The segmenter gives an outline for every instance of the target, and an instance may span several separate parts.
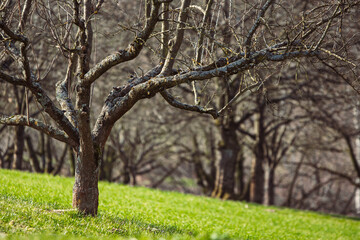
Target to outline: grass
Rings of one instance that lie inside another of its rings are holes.
[[[258,205],[231,201],[226,201],[171,192],[167,192],[137,187],[131,187],[103,182],[99,183],[100,198],[99,215],[95,217],[83,217],[71,208],[71,200],[73,179],[5,170],[0,170],[0,238],[11,239],[97,239],[101,238],[112,239],[132,238],[145,239],[360,239],[360,221],[343,217],[337,217],[309,212],[288,209],[270,208]]]

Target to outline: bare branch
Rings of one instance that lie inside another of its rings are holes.
[[[12,116],[0,116],[0,123],[8,125],[12,125],[14,126],[19,125],[28,126],[32,128],[36,129],[60,141],[67,143],[73,146],[77,146],[77,143],[67,136],[65,132],[54,127],[46,124],[39,120],[34,118],[29,118],[28,120],[28,117],[23,115],[14,115]]]
[[[316,166],[318,165],[310,163],[306,163],[304,164],[312,167],[318,170],[322,171],[327,172],[334,175],[342,178],[346,180],[353,185],[359,187],[360,187],[358,182],[357,184],[356,181],[354,181],[352,177],[346,174],[324,167]]]
[[[262,7],[259,12],[254,24],[253,25],[251,29],[249,31],[244,42],[245,50],[245,57],[248,57],[248,55],[250,52],[251,43],[253,36],[255,33],[258,27],[260,26],[261,20],[264,17],[265,13],[269,7],[274,1],[275,0],[267,0],[267,1]]]
[[[350,61],[345,58],[342,57],[335,53],[323,48],[319,48],[319,50],[325,53],[338,59],[351,65],[354,67],[357,67],[357,65]]]
[[[201,25],[201,29],[199,35],[199,39],[197,44],[197,48],[195,60],[195,64],[200,64],[201,66],[202,58],[203,45],[205,34],[205,26],[209,19],[212,5],[214,1],[213,0],[209,0],[206,7],[205,11],[202,13],[204,14],[203,19]],[[194,95],[194,99],[195,105],[199,105],[200,103],[200,99],[198,95],[198,92],[195,80],[194,82],[192,82],[193,91]]]
[[[187,20],[188,15],[187,13],[187,9],[190,5],[191,0],[183,0],[180,12],[178,19],[179,23],[178,22],[175,38],[169,41],[170,48],[161,73],[163,75],[168,75],[170,71],[172,71],[173,66],[175,62],[175,60],[181,45],[183,41],[185,28],[184,30],[186,20]]]
[[[101,113],[97,120],[93,133],[95,139],[99,144],[104,144],[115,122],[123,116],[128,111],[133,107],[135,103],[141,99],[152,97],[157,93],[181,84],[191,82],[195,80],[206,80],[215,77],[220,77],[235,74],[252,68],[264,61],[283,61],[296,58],[315,55],[316,53],[309,51],[297,50],[299,51],[274,53],[273,51],[278,51],[279,43],[273,46],[254,53],[248,58],[242,58],[234,61],[222,67],[218,68],[213,64],[203,67],[196,68],[192,70],[181,72],[175,75],[169,76],[161,76],[161,74],[156,78],[156,71],[150,71],[150,74],[147,74],[147,78],[152,78],[145,81],[142,78],[127,86],[118,88],[112,93],[111,93],[106,101]],[[206,69],[208,70],[201,71],[201,70]]]
[[[0,21],[0,28],[12,39],[16,41],[19,41],[24,43],[29,41],[28,40],[26,37],[22,36],[24,35],[14,33],[11,29],[9,29],[7,25],[2,21]]]
[[[164,3],[162,7],[164,21],[162,23],[162,34],[161,38],[162,42],[162,58],[165,60],[168,53],[168,43],[170,38],[169,29],[169,3]]]
[[[136,78],[131,80],[128,85],[120,87],[114,87],[110,93],[107,98],[100,114],[96,122],[92,133],[96,142],[101,145],[105,144],[107,138],[112,128],[114,123],[133,106],[137,102],[133,100],[131,101],[127,100],[126,102],[125,99],[129,99],[127,95],[131,90],[135,86],[139,84],[143,83],[156,76],[161,72],[162,64],[154,68],[148,72],[141,78]]]
[[[360,89],[359,82],[355,80],[356,81],[352,81],[347,78],[341,73],[333,66],[326,62],[325,60],[321,59],[320,59],[324,65],[331,69],[333,71],[348,84],[352,87],[355,92],[360,95]]]
[[[8,28],[4,22],[0,21],[0,28],[4,30],[7,35],[14,40],[21,42],[20,51],[11,43],[8,46],[9,51],[10,51],[15,59],[19,64],[22,70],[27,83],[24,86],[28,87],[41,105],[44,109],[56,122],[67,134],[73,141],[78,142],[79,137],[76,129],[65,116],[63,112],[55,106],[55,105],[42,88],[40,84],[32,73],[29,65],[29,61],[26,54],[28,42],[27,38],[21,35],[16,34]],[[21,81],[19,81],[15,78],[12,78],[2,72],[0,76],[4,80],[8,82],[13,82],[16,84],[23,85]]]
[[[218,118],[219,114],[216,110],[211,108],[209,109],[202,107],[198,105],[191,105],[184,103],[182,103],[177,100],[170,94],[166,91],[162,91],[161,94],[164,99],[172,106],[178,108],[189,111],[192,111],[206,114],[210,114],[214,119]]]
[[[0,81],[4,81],[14,85],[27,86],[27,83],[23,80],[6,74],[2,72],[0,72]]]
[[[333,15],[334,16],[330,18],[326,27],[323,33],[314,49],[315,51],[317,50],[324,39],[328,31],[335,16],[337,12],[340,7],[340,5],[339,3],[334,11]]]
[[[18,29],[21,33],[25,27],[26,22],[30,11],[30,9],[32,5],[32,0],[26,0],[24,6],[21,16],[21,21],[19,23]]]
[[[63,81],[59,81],[56,85],[56,98],[60,105],[62,110],[65,111],[65,115],[69,120],[76,128],[77,124],[77,121],[75,111],[69,95],[69,89],[71,85],[73,74],[75,71],[77,59],[77,54],[71,54],[71,56],[69,60],[67,71],[65,78]]]
[[[241,95],[243,100],[244,99],[249,96],[252,92],[250,91],[254,89],[254,88],[258,88],[264,83],[260,82],[258,82],[256,83],[251,85],[243,89],[239,90],[237,94],[224,106],[223,107],[223,108],[219,110],[218,114],[220,115],[221,114],[229,107],[230,107]]]
[[[308,28],[307,32],[302,35],[301,39],[305,39],[307,38],[315,31],[321,26],[326,23],[327,23],[332,19],[336,18],[353,7],[360,4],[360,1],[356,1],[350,4],[349,4],[345,7],[339,11],[335,13],[331,16],[323,19],[321,20],[309,29]]]
[[[151,16],[147,20],[144,29],[136,36],[134,41],[129,45],[127,49],[123,50],[120,50],[115,53],[110,55],[101,61],[92,68],[85,74],[84,78],[84,82],[90,84],[100,77],[104,73],[114,66],[120,63],[132,60],[133,59],[138,56],[143,47],[145,42],[147,41],[155,26],[158,20],[158,14],[161,2],[155,1],[155,3],[151,10]]]

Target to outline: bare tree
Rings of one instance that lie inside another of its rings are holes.
[[[206,11],[197,1],[183,0],[180,5],[170,0],[146,0],[141,11],[141,18],[130,21],[131,25],[119,27],[134,33],[134,39],[129,41],[124,48],[111,53],[94,63],[94,55],[96,50],[93,25],[96,20],[101,21],[102,16],[101,11],[107,7],[103,0],[63,1],[39,1],[25,0],[19,6],[9,0],[2,3],[0,24],[2,45],[1,52],[12,58],[18,70],[14,73],[1,68],[0,75],[1,81],[12,85],[25,87],[52,120],[46,122],[32,117],[28,114],[2,115],[0,120],[2,124],[29,126],[71,146],[76,155],[75,183],[73,190],[73,207],[86,214],[96,215],[98,206],[98,177],[104,146],[115,123],[141,99],[150,98],[159,92],[171,106],[187,110],[208,114],[215,118],[226,113],[226,109],[243,93],[262,84],[260,80],[239,82],[238,92],[219,110],[198,105],[183,103],[174,97],[168,90],[179,85],[195,81],[200,82],[218,77],[225,78],[261,66],[267,66],[274,71],[280,62],[303,57],[314,57],[320,54],[328,54],[332,49],[326,44],[328,29],[342,23],[336,20],[344,18],[358,5],[358,1],[335,2],[329,1],[320,2],[301,17],[294,17],[287,13],[285,9],[296,2],[285,4],[274,0],[248,2],[237,1],[233,5],[246,6],[233,12],[234,20],[243,25],[240,30],[233,27],[231,36],[238,43],[234,47],[223,45],[219,35],[211,33],[210,28],[198,24],[190,18],[192,11]],[[104,83],[111,69],[139,57],[145,46],[154,49],[167,49],[166,56],[158,54],[158,64],[154,63],[150,70],[132,78],[120,86],[116,83],[112,83],[113,88],[106,98],[95,123],[91,123],[91,110],[92,86],[96,83]],[[50,76],[57,78],[56,89],[56,103],[43,86],[47,74],[37,74],[37,58],[32,50],[39,42],[58,47],[59,58],[66,59],[60,62],[67,64],[66,70],[54,68],[52,59],[46,59],[49,72],[58,72]],[[181,47],[191,46],[191,42],[185,37],[187,29],[201,33],[198,38],[206,38],[213,46],[200,64],[194,67],[192,59],[197,59],[194,52],[181,53]],[[41,30],[51,37],[37,39],[33,31],[36,26],[46,26]],[[272,22],[271,18],[276,14],[285,13],[282,22]],[[157,37],[167,35],[171,38],[168,42],[156,41]],[[170,24],[163,32],[157,27],[158,22]],[[169,8],[169,16],[161,10],[161,5]],[[247,13],[245,19],[241,20],[241,13]],[[285,28],[285,34],[279,31]],[[271,7],[271,14],[266,14]],[[119,49],[119,45],[113,49]]]

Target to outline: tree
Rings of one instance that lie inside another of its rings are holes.
[[[25,0],[19,5],[10,0],[2,2],[0,25],[2,46],[1,50],[6,56],[5,61],[12,58],[17,71],[0,70],[0,79],[7,85],[22,86],[33,96],[36,103],[42,107],[51,121],[42,121],[27,114],[1,115],[0,122],[8,125],[29,126],[71,146],[76,155],[75,183],[73,190],[73,207],[86,214],[96,215],[98,206],[98,177],[104,146],[115,123],[140,100],[152,97],[159,92],[170,105],[178,108],[211,115],[215,118],[226,113],[227,108],[242,94],[261,85],[261,81],[243,81],[238,84],[238,92],[220,110],[184,103],[175,98],[168,90],[182,84],[226,77],[252,69],[258,66],[272,66],[272,70],[276,69],[277,63],[301,57],[315,57],[321,54],[328,54],[330,47],[325,44],[328,40],[327,35],[329,28],[341,24],[340,20],[360,3],[358,1],[336,2],[319,2],[316,6],[301,17],[286,19],[291,16],[284,15],[284,22],[272,22],[273,15],[283,13],[288,6],[273,0],[248,2],[236,1],[233,20],[242,25],[241,29],[232,24],[232,38],[236,39],[237,46],[224,46],[216,33],[219,29],[214,30],[201,23],[193,12],[207,12],[198,1],[183,0],[179,7],[178,2],[169,0],[146,0],[140,9],[142,17],[136,18],[138,11],[123,12],[117,18],[130,21],[121,21],[118,26],[123,30],[134,33],[134,39],[129,41],[126,47],[109,54],[106,48],[106,54],[100,61],[94,62],[96,49],[93,25],[96,20],[103,25],[106,17],[100,13],[105,9],[115,15],[115,9],[107,9],[103,0],[63,1],[39,1]],[[96,82],[104,83],[113,68],[132,60],[139,58],[144,47],[155,50],[154,63],[148,72],[133,77],[120,85],[112,83],[113,88],[107,96],[94,124],[91,123],[92,105],[92,88]],[[47,58],[43,61],[48,64],[48,72],[57,72],[52,77],[57,78],[56,89],[56,103],[43,86],[47,73],[40,75],[36,53],[41,45],[57,46],[59,55],[56,59],[59,63],[59,67],[54,67],[55,60]],[[180,50],[193,45],[191,39],[186,33],[193,31],[213,45],[210,52],[203,51],[203,60],[193,65],[196,53],[205,42],[199,40],[194,50],[183,53]],[[128,2],[119,2],[118,7],[126,9]],[[244,12],[247,18],[239,20]],[[271,14],[265,15],[271,6]],[[41,29],[40,35],[34,32]],[[60,68],[66,64],[66,70]],[[119,49],[119,44],[112,48]],[[285,28],[285,33],[280,31]]]

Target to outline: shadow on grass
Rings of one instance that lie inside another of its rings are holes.
[[[63,213],[74,219],[85,218],[93,219],[101,224],[102,221],[111,222],[113,227],[107,230],[111,233],[125,237],[138,237],[146,235],[151,235],[155,237],[163,237],[175,235],[187,235],[191,238],[199,234],[195,231],[189,230],[183,230],[176,226],[170,225],[156,224],[148,222],[143,221],[136,217],[134,217],[131,219],[123,218],[111,215],[106,213],[100,214],[96,217],[86,216],[76,211],[71,211]]]

